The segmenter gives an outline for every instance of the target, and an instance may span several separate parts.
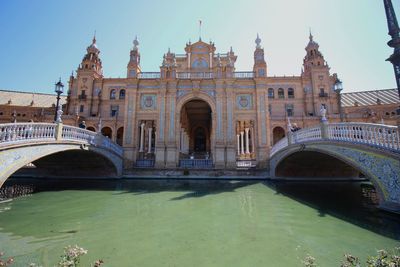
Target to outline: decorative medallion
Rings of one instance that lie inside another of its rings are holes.
[[[141,109],[146,110],[155,110],[156,108],[156,95],[154,94],[145,94],[141,95]]]
[[[236,100],[238,110],[239,109],[245,110],[252,109],[252,95],[250,94],[239,94],[241,95],[237,95]]]

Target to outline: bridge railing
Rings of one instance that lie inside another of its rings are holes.
[[[296,143],[311,141],[317,140],[321,140],[322,136],[321,126],[317,126],[315,127],[313,127],[302,130],[295,132],[293,132],[292,137],[293,142]]]
[[[9,145],[25,143],[32,143],[36,141],[58,141],[62,140],[71,141],[77,141],[91,145],[108,149],[119,155],[123,154],[123,148],[118,145],[109,139],[100,134],[87,130],[71,126],[61,124],[43,123],[8,123],[6,124],[0,124],[0,147]]]
[[[400,152],[400,140],[399,131],[397,126],[392,126],[379,124],[361,123],[336,123],[326,124],[322,123],[319,125],[314,127],[302,129],[295,132],[289,132],[287,137],[285,137],[277,143],[271,148],[270,156],[272,156],[279,151],[292,144],[304,143],[304,142],[328,140],[340,142],[348,142],[358,144],[363,144],[381,148],[397,152]]]
[[[6,124],[0,124],[0,146],[6,143],[16,143],[31,142],[35,140],[55,140],[55,132],[56,124],[42,123],[8,123]]]
[[[399,134],[398,130],[396,126],[392,126],[379,124],[357,123],[337,123],[333,124],[329,124],[327,127],[328,131],[328,138],[332,140],[351,142],[360,143],[396,150],[400,150]]]

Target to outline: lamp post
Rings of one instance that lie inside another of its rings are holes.
[[[343,89],[343,84],[341,80],[337,78],[335,83],[334,86],[334,90],[337,95],[338,107],[339,109],[340,121],[343,122],[343,115],[341,101],[341,92]]]
[[[386,60],[393,64],[398,93],[400,99],[400,29],[397,20],[393,5],[391,0],[383,0],[386,16],[388,28],[389,32],[387,33],[391,36],[391,40],[386,44],[394,49],[393,54]],[[400,126],[400,105],[397,110],[397,122],[399,128]]]
[[[64,86],[62,82],[61,81],[61,77],[58,82],[55,85],[55,91],[57,95],[56,110],[55,109],[54,121],[57,121],[57,113],[59,109],[59,106],[60,96],[63,92],[63,88]]]

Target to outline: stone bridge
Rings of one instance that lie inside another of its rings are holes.
[[[79,177],[83,176],[98,177],[118,177],[122,174],[123,166],[123,149],[109,139],[97,133],[71,126],[64,125],[61,123],[9,123],[7,124],[0,124],[0,188],[9,176],[29,164],[39,170],[39,174],[46,176],[56,176]]]
[[[379,124],[359,123],[329,123],[325,122],[317,126],[300,130],[295,132],[289,132],[287,136],[272,147],[270,155],[270,173],[272,178],[299,179],[304,178],[333,179],[366,177],[373,183],[377,191],[381,207],[385,209],[400,212],[400,140],[398,127]]]

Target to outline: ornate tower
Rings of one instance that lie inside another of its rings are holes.
[[[254,63],[253,70],[255,74],[255,77],[266,77],[267,72],[267,68],[266,63],[264,57],[264,49],[260,46],[261,40],[258,35],[257,33],[257,37],[255,41],[256,45],[256,48],[254,52]]]
[[[86,72],[90,72],[92,73],[98,78],[103,76],[102,68],[102,64],[101,60],[99,56],[100,52],[96,44],[96,38],[94,35],[92,42],[92,44],[88,47],[87,48],[87,52],[83,59],[81,64],[79,67],[78,72],[82,71]]]
[[[338,109],[336,97],[337,97],[333,90],[333,85],[335,82],[336,78],[330,75],[330,69],[321,52],[320,53],[318,43],[314,41],[313,36],[310,31],[309,42],[305,48],[306,52],[303,62],[303,69],[301,75],[304,88],[304,99],[305,97],[304,113],[309,116],[319,116],[321,105],[324,105],[329,114],[338,113]]]
[[[391,40],[387,43],[390,47],[394,48],[394,52],[387,60],[393,64],[395,75],[397,86],[399,97],[400,99],[400,37],[399,35],[400,31],[395,12],[391,0],[384,0],[384,3],[387,20],[388,28],[389,32],[387,33],[391,36]],[[400,125],[400,106],[397,110],[398,121],[398,125]]]
[[[100,52],[96,44],[96,38],[94,35],[91,45],[87,47],[87,52],[78,68],[77,73],[76,82],[70,83],[71,99],[70,112],[74,110],[77,115],[82,119],[91,116],[97,116],[99,112],[99,106],[101,93],[100,84],[103,77],[102,62],[99,56]],[[75,102],[71,100],[75,98]]]
[[[130,60],[127,66],[127,77],[130,78],[136,78],[138,73],[141,71],[140,66],[140,54],[138,48],[139,43],[137,39],[137,37],[134,38],[133,45],[134,45],[131,51],[130,52]]]

